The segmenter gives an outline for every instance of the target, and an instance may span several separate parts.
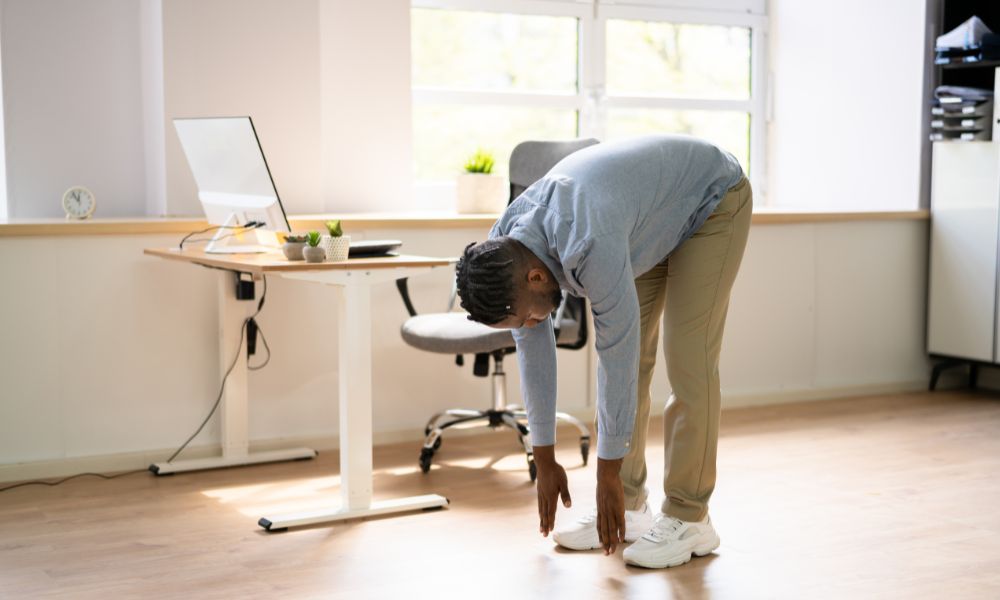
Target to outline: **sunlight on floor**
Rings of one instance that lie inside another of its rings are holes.
[[[473,458],[456,460],[440,460],[438,464],[432,464],[432,469],[439,469],[443,467],[456,467],[470,469],[481,469],[490,466],[491,461],[491,457],[477,457]]]
[[[340,489],[341,480],[340,475],[271,484],[259,484],[206,490],[201,493],[224,504],[231,504],[241,513],[248,516],[257,517],[264,515],[303,511],[328,508],[333,504],[339,506],[341,502]]]
[[[201,491],[202,495],[213,499],[224,505],[230,505],[240,513],[250,517],[335,508],[341,506],[341,477],[337,475],[296,480],[215,488]],[[432,465],[432,471],[452,469],[482,470],[486,469],[506,473],[527,472],[526,457],[520,453],[513,453],[499,458],[492,456],[440,461]],[[414,465],[374,470],[373,476],[375,487],[379,488],[379,479],[385,477],[410,477],[421,476],[420,466]]]
[[[262,484],[205,490],[201,493],[208,497],[216,499],[221,503],[230,503],[237,502],[242,499],[252,499],[256,501],[269,500],[282,500],[307,495],[323,493],[329,493],[330,488],[339,488],[341,480],[340,475],[284,483]]]

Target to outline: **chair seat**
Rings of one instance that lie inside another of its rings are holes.
[[[497,329],[469,320],[465,312],[450,312],[419,315],[410,318],[402,326],[401,333],[405,342],[414,347],[426,351],[450,354],[468,354],[487,353],[515,346],[513,338],[509,329]],[[574,320],[563,318],[557,342],[571,342],[577,339],[579,324]]]

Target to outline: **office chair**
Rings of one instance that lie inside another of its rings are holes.
[[[446,312],[418,315],[409,296],[407,281],[404,277],[396,283],[410,317],[402,326],[401,333],[405,343],[425,351],[456,355],[456,365],[463,366],[465,353],[474,355],[473,374],[481,377],[492,376],[492,407],[484,410],[458,408],[441,411],[431,417],[425,427],[425,440],[418,463],[424,473],[429,472],[435,452],[441,447],[443,431],[453,427],[462,428],[478,426],[506,427],[514,431],[526,454],[531,482],[535,481],[537,472],[529,439],[526,410],[519,406],[508,406],[503,358],[516,350],[511,330],[499,330],[468,320],[466,312],[453,312],[457,288],[453,287]],[[558,142],[526,141],[515,147],[510,158],[510,201],[514,200],[528,187],[543,176],[561,159],[580,149],[599,142],[593,138]],[[563,293],[563,302],[553,315],[557,348],[578,349],[586,347],[588,334],[586,300]],[[580,448],[583,464],[587,464],[590,447],[590,432],[586,425],[566,412],[556,412],[557,420],[571,423],[580,431]],[[493,373],[488,372],[491,358],[493,363]]]

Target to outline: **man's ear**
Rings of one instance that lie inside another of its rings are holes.
[[[533,268],[528,270],[527,277],[527,281],[534,284],[545,283],[548,281],[547,275],[543,269],[539,268]]]

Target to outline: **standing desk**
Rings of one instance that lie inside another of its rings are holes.
[[[453,263],[451,259],[407,256],[350,259],[342,262],[307,263],[286,261],[281,254],[208,254],[202,250],[144,249],[147,255],[220,269],[218,284],[221,371],[224,377],[229,365],[235,364],[225,385],[221,403],[222,457],[153,464],[149,469],[159,475],[176,472],[315,457],[315,449],[301,448],[252,453],[248,451],[248,371],[246,360],[235,360],[236,353],[246,354],[246,339],[237,351],[244,321],[256,312],[258,301],[237,301],[234,273],[251,277],[254,281],[268,275],[335,286],[340,292],[337,313],[339,336],[339,415],[342,506],[335,508],[261,517],[258,524],[268,531],[375,515],[442,507],[449,501],[442,496],[434,494],[372,502],[372,352],[371,285],[424,273]]]

